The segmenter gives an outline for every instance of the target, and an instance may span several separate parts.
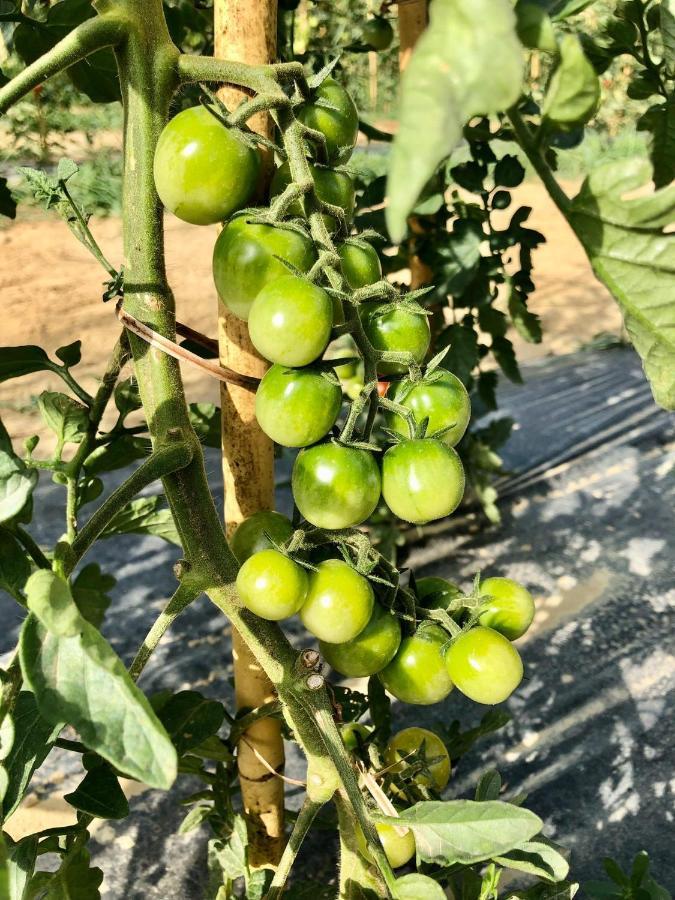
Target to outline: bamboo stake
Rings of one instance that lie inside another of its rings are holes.
[[[240,522],[258,509],[274,509],[274,460],[272,443],[259,428],[255,416],[255,393],[244,387],[222,384],[221,389],[223,465],[225,496],[225,523],[228,536]],[[249,833],[249,858],[252,866],[277,865],[284,848],[284,782],[269,771],[283,773],[284,749],[279,720],[266,718],[252,724],[238,744],[238,764],[242,795]],[[276,54],[277,0],[214,0],[214,48],[216,57],[256,64],[273,62]],[[246,324],[232,315],[219,303],[219,347],[221,364],[244,375],[261,378],[267,366],[251,346]],[[233,651],[236,705],[238,709],[254,709],[276,698],[271,683],[237,632],[233,628]],[[264,136],[271,137],[272,124],[266,112],[251,118],[248,125]],[[237,106],[244,95],[228,87],[220,93],[229,109]],[[272,160],[267,158],[267,165],[271,168]]]

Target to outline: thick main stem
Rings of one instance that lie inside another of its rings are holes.
[[[222,461],[225,498],[224,508],[226,532],[228,536],[245,518],[260,510],[275,508],[274,445],[259,427],[255,413],[255,391],[250,388],[221,384]],[[271,772],[283,773],[285,762],[281,723],[274,718],[262,718],[251,725],[241,737],[237,747],[237,763],[249,838],[249,858],[253,866],[278,864],[284,847],[284,782]],[[273,63],[276,51],[276,0],[217,0],[214,4],[214,56],[257,66]],[[228,311],[224,303],[218,301],[219,356],[222,365],[240,373],[258,378],[264,375],[267,365],[251,344],[246,324]],[[236,706],[238,710],[253,709],[269,703],[275,696],[274,688],[257,659],[237,630],[233,628],[232,643]],[[248,126],[266,138],[272,138],[272,121],[265,111],[248,120]],[[220,90],[220,96],[231,111],[246,99],[242,92],[231,87]],[[266,170],[272,168],[270,154],[265,154]]]

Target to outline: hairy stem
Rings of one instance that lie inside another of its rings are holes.
[[[188,581],[184,584],[180,584],[160,615],[155,621],[137,652],[128,670],[131,677],[134,681],[138,679],[149,659],[166,632],[176,619],[202,592]]]
[[[85,21],[79,25],[52,48],[25,69],[0,90],[0,114],[4,113],[11,106],[34,88],[52,76],[64,70],[95,52],[105,47],[117,45],[125,38],[128,23],[120,15],[108,13]]]
[[[290,872],[302,843],[318,812],[323,807],[322,803],[313,801],[307,796],[300,810],[287,844],[267,894],[265,900],[280,900],[284,892],[284,888]]]

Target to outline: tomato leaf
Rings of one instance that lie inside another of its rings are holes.
[[[39,872],[29,887],[30,897],[45,898],[49,900],[100,900],[99,888],[103,880],[103,871],[97,867],[90,867],[90,853],[83,847],[68,854],[63,860],[59,869],[55,873]]]
[[[64,795],[64,799],[77,810],[102,819],[123,819],[129,814],[128,802],[121,788],[117,777],[107,765],[100,765],[88,772],[74,792]]]
[[[668,68],[671,72],[675,71],[675,4],[674,0],[661,0],[660,7],[660,27],[664,50],[664,59]]]
[[[43,349],[34,345],[7,347],[0,347],[0,382],[34,372],[53,369],[54,366]]]
[[[596,110],[600,96],[600,83],[594,68],[585,55],[579,38],[572,34],[565,34],[560,43],[560,59],[547,88],[542,108],[543,122],[564,129],[583,124],[593,116]]]
[[[152,496],[138,499],[131,501],[116,514],[106,527],[100,536],[105,538],[120,534],[132,533],[153,535],[180,546],[180,539],[169,508],[161,508],[164,501],[162,496]]]
[[[38,480],[38,474],[36,470],[30,469],[19,459],[4,442],[0,446],[0,523],[7,522],[19,515],[24,509],[29,501]]]
[[[8,776],[8,785],[2,803],[3,818],[8,818],[20,803],[33,773],[42,763],[50,751],[54,741],[63,727],[63,723],[52,724],[44,719],[38,711],[34,695],[27,691],[21,691],[18,695],[12,714],[14,726],[14,740],[10,751],[3,764]]]
[[[666,230],[675,216],[675,185],[647,194],[623,200],[624,194],[642,186],[650,178],[651,168],[645,159],[635,158],[598,166],[585,180],[579,193],[572,202],[569,218],[590,259],[595,274],[607,286],[621,308],[628,333],[643,362],[656,402],[667,409],[675,409],[675,306],[673,299],[675,264],[675,235]]]
[[[82,616],[95,627],[99,628],[104,618],[105,612],[111,601],[107,593],[116,585],[116,579],[112,576],[103,572],[98,564],[93,563],[84,567],[77,576],[71,586],[72,596]]]
[[[41,569],[32,574],[26,585],[26,595],[29,608],[51,632],[59,636],[73,636],[78,634],[82,621],[82,617],[72,597],[68,583],[63,579],[50,570]]]
[[[670,96],[667,101],[654,104],[639,119],[637,125],[638,130],[650,132],[650,156],[654,171],[654,184],[658,188],[668,185],[675,179],[675,96]]]
[[[402,79],[399,130],[394,140],[387,185],[388,203],[386,210],[386,222],[392,239],[399,243],[406,233],[406,220],[422,190],[440,162],[447,157],[461,140],[463,126],[472,116],[491,113],[508,108],[519,96],[523,79],[523,50],[515,32],[515,16],[509,0],[474,0],[470,4],[459,0],[435,0],[430,9],[430,24],[419,40]]]
[[[24,603],[22,594],[25,584],[31,572],[31,565],[30,560],[23,548],[10,532],[0,529],[0,587],[20,602]]]
[[[6,845],[6,895],[0,892],[0,896],[6,897],[10,900],[23,900],[27,897],[26,888],[34,870],[37,856],[38,840],[38,835],[30,835],[15,843],[10,840],[7,835],[3,835]]]
[[[71,621],[79,614],[71,597],[71,612],[62,611],[58,617],[46,610],[46,597],[41,583],[39,592],[30,592],[35,612],[25,620],[20,637],[20,659],[24,677],[33,691],[40,714],[52,725],[66,721],[78,731],[85,746],[95,751],[119,770],[152,786],[167,789],[176,778],[176,753],[165,730],[157,718],[147,699],[131,679],[122,662],[99,632],[80,616],[76,633],[72,633]],[[60,584],[50,592],[62,601],[62,588]]]
[[[535,840],[525,842],[508,853],[494,858],[494,861],[507,868],[525,872],[548,881],[559,882],[566,878],[569,871],[569,865],[558,846],[539,835]]]
[[[500,774],[495,770],[487,770],[480,778],[476,788],[475,797],[475,801],[483,801],[498,800],[502,783]]]
[[[50,429],[56,434],[59,448],[65,443],[81,443],[88,426],[88,413],[85,407],[67,395],[59,392],[43,391],[38,398],[38,408],[43,419]]]
[[[206,698],[198,692],[185,690],[177,693],[164,702],[156,711],[159,718],[180,755],[201,744],[218,731],[225,717],[225,709],[220,702]]]
[[[532,812],[502,801],[479,802],[467,800],[449,801],[423,801],[401,812],[397,823],[407,825],[414,833],[418,854],[422,860],[441,865],[472,864],[506,853],[530,839],[541,830],[542,821]],[[390,817],[377,817],[381,821],[394,825],[398,820]]]
[[[417,873],[412,873],[396,879],[396,895],[399,900],[445,900],[446,894],[442,887],[430,877]]]

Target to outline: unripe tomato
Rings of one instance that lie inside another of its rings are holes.
[[[415,780],[420,784],[428,787],[432,787],[439,792],[443,790],[449,781],[451,769],[451,761],[444,743],[434,732],[418,727],[409,727],[399,732],[389,740],[384,755],[385,763],[395,772],[403,771],[410,764],[415,753],[424,745],[424,757],[425,761],[436,760],[427,764],[430,775],[420,771]]]
[[[307,573],[301,566],[275,549],[270,549],[257,552],[244,562],[238,574],[236,582],[238,593],[246,608],[262,618],[273,621],[277,621],[290,617],[300,609],[307,595],[309,580]]]
[[[372,514],[376,507],[380,496],[381,482],[379,470],[373,454],[367,450],[345,446],[331,441],[301,451],[295,461],[292,474],[292,491],[295,502],[302,516],[309,522],[317,527],[333,530],[352,527],[360,524]]]
[[[448,674],[459,690],[475,702],[491,705],[499,703],[507,699],[520,683],[523,676],[523,666],[519,653],[506,637],[490,628],[477,626],[459,636],[451,645],[446,655],[446,663]]]
[[[462,593],[460,588],[453,583],[439,577],[433,576],[428,576],[416,580],[416,593],[422,607],[426,609],[441,609],[446,610],[452,601]]]
[[[481,596],[491,596],[490,605],[480,616],[480,624],[499,632],[512,641],[520,637],[527,631],[533,620],[535,611],[534,601],[529,591],[517,582],[507,578],[493,577],[481,582],[480,591]]]
[[[351,752],[359,749],[360,743],[363,743],[368,737],[373,730],[362,724],[357,722],[349,722],[340,726],[340,733],[344,744],[347,750]]]
[[[231,537],[230,544],[232,551],[240,564],[244,562],[255,553],[267,549],[273,548],[266,534],[277,544],[282,544],[290,538],[293,532],[292,524],[286,516],[278,512],[269,510],[261,510],[254,513],[238,525]]]
[[[376,603],[369,622],[356,637],[346,643],[332,643],[320,642],[320,651],[330,666],[339,673],[348,677],[363,677],[372,675],[382,670],[394,657],[401,641],[401,628],[396,616]]]
[[[334,165],[347,162],[352,153],[357,140],[359,123],[357,109],[349,93],[333,77],[327,77],[312,93],[312,101],[301,106],[297,112],[297,118],[309,127],[324,134],[326,141],[326,150],[329,164]]]
[[[391,663],[378,676],[386,690],[396,698],[406,703],[420,705],[430,705],[443,699],[452,691],[453,684],[447,670],[444,657],[443,648],[449,641],[449,637],[440,626],[430,625],[418,628],[414,635],[403,638],[398,651]]]
[[[329,559],[319,564],[315,572],[310,573],[308,590],[305,601],[300,612],[300,618],[309,632],[322,641],[329,643],[343,643],[356,637],[366,626],[372,614],[374,603],[374,593],[369,581],[345,562],[337,559]]]
[[[365,333],[375,349],[383,351],[410,352],[417,364],[422,362],[429,348],[430,340],[430,329],[426,315],[414,313],[386,302],[370,302],[363,305],[361,312]],[[378,374],[393,374],[407,371],[407,366],[401,363],[385,362],[378,362]]]
[[[449,515],[456,509],[463,496],[465,480],[462,464],[456,451],[435,439],[427,438],[405,441],[392,447],[385,454],[383,460],[382,488],[384,499],[391,510],[398,518],[417,524],[423,524]]]
[[[220,233],[214,247],[213,260],[213,272],[215,284],[221,301],[240,319],[247,321],[251,306],[257,295],[267,284],[293,273],[279,260],[284,259],[301,272],[308,272],[316,257],[313,244],[310,239],[294,229],[280,225],[248,223],[246,215],[240,215],[231,220]]]
[[[265,374],[256,392],[256,418],[262,430],[275,442],[285,447],[304,447],[321,440],[333,426],[340,411],[342,400],[342,390],[337,378],[330,380],[327,373],[311,368],[294,369],[274,364]]]
[[[351,222],[354,213],[355,203],[355,191],[353,181],[346,173],[327,168],[310,165],[310,169],[314,180],[317,197],[324,202],[340,207],[345,211],[347,222]],[[272,198],[282,193],[291,181],[289,163],[285,163],[275,171],[270,188],[270,194]],[[291,215],[306,217],[303,200],[298,200],[288,209]],[[329,230],[335,230],[338,224],[331,216],[325,215],[324,220]]]
[[[251,341],[260,354],[271,362],[294,367],[307,365],[321,356],[329,341],[332,325],[332,304],[329,294],[316,284],[292,275],[286,275],[267,285],[256,297],[251,307],[248,324]]]
[[[385,50],[391,45],[394,35],[393,29],[390,23],[386,18],[380,16],[376,16],[364,23],[361,32],[363,42],[376,50]]]
[[[395,888],[397,900],[431,900],[446,900],[446,893],[439,883],[431,877],[415,872],[396,879]]]
[[[437,432],[452,426],[450,430],[439,439],[449,447],[454,447],[463,437],[469,422],[471,410],[469,395],[464,385],[455,375],[448,371],[443,371],[439,379],[430,383],[424,381],[413,384],[408,379],[404,379],[396,384],[391,399],[413,412],[415,422],[419,424],[426,418],[428,422],[426,434],[431,437]],[[409,436],[408,422],[396,413],[388,412],[385,418],[386,424],[389,429],[405,437]]]
[[[203,105],[181,111],[165,126],[158,140],[154,160],[154,175],[156,190],[164,206],[181,219],[192,224],[207,225],[222,221],[249,202],[255,191],[260,173],[260,157],[257,151],[245,143],[235,130],[226,128]]]
[[[337,248],[342,261],[342,273],[349,287],[354,290],[373,284],[382,278],[382,270],[380,260],[376,251],[371,245],[360,242],[356,243],[346,241]]]
[[[393,868],[398,868],[409,862],[415,854],[416,848],[414,836],[412,830],[406,830],[405,835],[399,835],[396,830],[395,826],[383,823],[376,823],[375,827],[390,865]]]

